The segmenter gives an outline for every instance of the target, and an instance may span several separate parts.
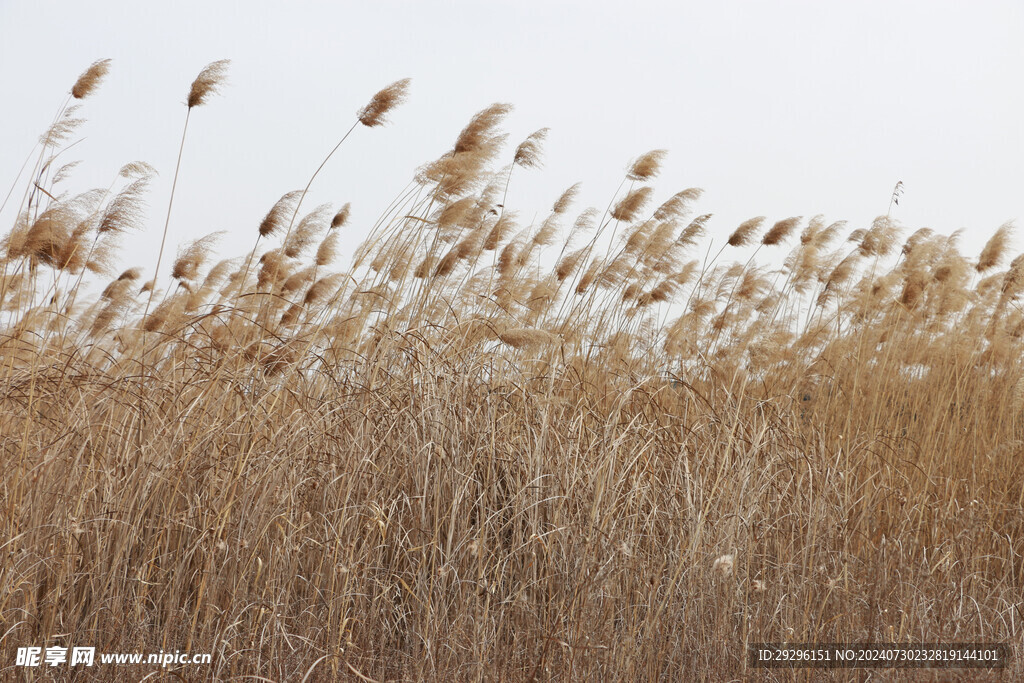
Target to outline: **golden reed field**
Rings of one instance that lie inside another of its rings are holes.
[[[501,132],[509,105],[491,105],[472,117],[446,154],[424,165],[373,226],[350,226],[348,206],[305,207],[305,189],[269,198],[263,223],[237,227],[249,252],[215,255],[212,236],[177,247],[173,211],[145,211],[152,167],[129,162],[107,187],[71,195],[61,191],[83,99],[96,96],[110,62],[94,63],[73,86],[7,200],[0,254],[0,525],[0,671],[7,680],[214,680],[261,681],[394,680],[1020,680],[1024,623],[1024,384],[1022,370],[1024,256],[1013,253],[1013,226],[999,227],[979,254],[961,252],[957,236],[904,229],[886,215],[863,227],[804,217],[753,220],[712,235],[696,188],[663,194],[652,186],[665,152],[654,150],[633,159],[606,207],[578,207],[574,185],[531,225],[503,202],[510,184],[539,164],[545,129],[516,145]],[[750,666],[748,644],[781,642],[1008,643],[1014,658],[1003,670],[764,669]],[[210,652],[211,664],[184,666],[16,667],[17,647],[91,645],[99,652]],[[118,262],[118,238],[145,225],[164,226],[156,273]],[[370,135],[407,96],[407,80],[377,92],[353,117],[350,135]],[[188,155],[187,121],[214,105],[228,65],[216,61],[201,73],[189,90],[182,149]],[[335,256],[350,230],[369,235],[342,268]],[[342,142],[324,160],[345,164]]]

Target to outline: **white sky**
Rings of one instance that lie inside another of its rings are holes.
[[[268,2],[51,2],[0,0],[0,198],[6,194],[22,162],[76,78],[94,59],[113,58],[111,74],[83,108],[85,140],[67,157],[82,159],[70,188],[107,187],[122,163],[146,160],[162,173],[150,190],[146,232],[125,243],[125,267],[155,263],[191,81],[206,63],[231,58],[228,88],[192,114],[167,249],[212,231],[228,230],[218,255],[238,256],[252,247],[260,219],[284,192],[302,187],[372,94],[400,77],[412,77],[411,97],[386,128],[358,129],[322,173],[302,206],[353,202],[352,238],[337,265],[342,268],[371,223],[410,180],[417,166],[445,153],[471,115],[492,102],[514,103],[508,152],[537,127],[551,127],[542,170],[517,170],[507,204],[525,220],[544,213],[567,186],[583,180],[585,190],[575,209],[607,204],[631,158],[654,148],[670,150],[655,200],[691,186],[707,192],[696,210],[716,214],[708,228],[719,241],[746,218],[764,214],[772,221],[795,215],[847,219],[851,230],[886,212],[894,183],[903,180],[906,194],[892,214],[910,230],[926,226],[944,234],[965,227],[964,248],[973,254],[1002,222],[1023,216],[1024,4],[1018,0],[978,2],[795,2]],[[10,205],[0,217],[0,233],[10,228],[14,214]]]

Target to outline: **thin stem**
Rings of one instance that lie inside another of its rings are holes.
[[[302,203],[309,189],[318,175],[330,159],[360,123],[358,118],[350,128],[323,160],[312,175],[306,186],[302,192],[298,200],[288,227],[282,240],[282,245],[286,245],[289,237],[293,228]],[[258,342],[258,349],[262,349],[262,342],[267,325],[261,326]],[[258,319],[265,317],[263,311],[265,310],[262,304]],[[244,277],[247,277],[247,272],[244,276],[240,286],[244,286]],[[272,284],[276,278],[276,271],[275,277],[270,279]]]
[[[191,106],[187,112],[176,165],[166,219],[155,269],[150,290],[150,294],[142,320],[142,326],[145,330],[145,324],[147,320],[149,311],[156,289],[156,283],[166,242],[173,203],[187,131],[191,110]]]

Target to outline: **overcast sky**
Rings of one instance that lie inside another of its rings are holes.
[[[89,120],[69,158],[81,158],[71,188],[107,187],[122,164],[139,159],[153,164],[161,174],[150,190],[146,232],[126,243],[125,265],[152,265],[161,234],[190,83],[205,64],[231,58],[228,88],[193,113],[171,223],[170,247],[216,230],[230,231],[219,247],[223,257],[250,250],[261,217],[284,192],[301,187],[373,93],[399,78],[412,77],[411,97],[384,128],[356,130],[318,179],[304,205],[353,202],[353,222],[343,264],[375,218],[406,185],[417,167],[447,151],[470,115],[494,101],[516,105],[507,123],[511,148],[538,127],[551,127],[542,169],[516,172],[507,204],[527,220],[545,212],[565,187],[582,180],[585,189],[578,207],[607,205],[630,159],[653,148],[669,149],[657,198],[694,185],[706,190],[697,210],[715,214],[708,228],[719,241],[745,218],[824,215],[860,228],[887,210],[894,184],[903,180],[906,192],[892,215],[911,230],[925,226],[945,234],[964,227],[964,248],[973,254],[999,225],[1023,214],[1024,4],[1018,0],[975,2],[794,2],[267,2],[49,2],[0,0],[0,198],[77,76],[97,58],[112,58],[111,73],[81,111]],[[9,206],[0,217],[0,233],[9,229],[14,215]]]

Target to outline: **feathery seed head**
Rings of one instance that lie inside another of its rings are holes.
[[[823,215],[819,214],[810,219],[809,224],[804,229],[801,234],[800,239],[800,244],[808,244],[825,228],[824,217]]]
[[[159,175],[156,170],[152,165],[142,161],[134,161],[123,166],[119,171],[118,176],[126,178],[139,178]]]
[[[76,99],[83,99],[93,92],[99,85],[102,80],[108,73],[111,61],[110,59],[103,59],[95,62],[84,72],[80,76],[71,90],[72,97]]]
[[[335,229],[344,226],[349,219],[351,203],[346,203],[334,216],[331,222],[330,228]]]
[[[457,245],[444,255],[437,264],[434,270],[434,275],[440,277],[444,277],[448,275],[453,271],[459,260],[459,249]]]
[[[558,233],[559,227],[556,218],[556,214],[552,214],[542,223],[541,227],[534,236],[532,241],[535,245],[542,246],[549,246],[554,243]]]
[[[266,215],[259,226],[259,235],[262,237],[268,237],[286,228],[291,215],[295,210],[295,204],[303,193],[300,191],[291,191],[282,196],[275,204]]]
[[[569,253],[557,264],[555,273],[558,281],[563,281],[574,272],[582,261],[582,258],[587,250],[585,247]]]
[[[632,222],[641,212],[648,202],[653,191],[651,187],[641,187],[631,192],[616,204],[610,215],[615,219],[624,222]]]
[[[714,571],[724,576],[729,576],[734,572],[735,554],[725,554],[715,559],[712,567]]]
[[[986,243],[980,255],[976,268],[977,272],[982,273],[995,267],[997,267],[1004,257],[1010,243],[1014,229],[1013,222],[1008,222],[1001,225]]]
[[[453,150],[456,155],[478,150],[487,143],[493,137],[495,129],[513,108],[511,104],[496,103],[477,113],[462,131],[457,139]]]
[[[686,248],[694,245],[704,236],[706,223],[710,220],[713,214],[704,214],[694,219],[680,234],[676,241],[679,246]]]
[[[799,224],[801,219],[800,217],[794,217],[778,221],[762,238],[762,244],[766,246],[772,246],[785,241],[793,231],[795,231]]]
[[[54,186],[69,177],[72,170],[81,163],[80,160],[76,160],[63,165],[55,172],[51,181]]]
[[[677,193],[667,200],[655,211],[654,216],[657,220],[667,220],[682,217],[688,211],[690,203],[699,199],[703,195],[703,190],[699,188],[689,188]]]
[[[902,253],[909,256],[921,246],[931,240],[935,232],[929,228],[925,227],[916,231],[907,239],[902,248]]]
[[[664,158],[667,154],[666,150],[659,149],[653,150],[642,155],[635,160],[627,171],[627,178],[636,181],[644,181],[657,176]]]
[[[187,104],[189,109],[206,103],[209,97],[219,91],[226,79],[227,70],[230,60],[225,59],[212,62],[201,71],[192,84],[188,97]]]
[[[180,252],[172,267],[171,278],[179,280],[193,280],[197,278],[199,269],[212,251],[214,243],[227,231],[220,231],[200,238],[192,242]]]
[[[325,266],[330,264],[334,259],[338,250],[338,244],[341,233],[335,230],[331,230],[318,247],[315,261],[317,266]]]
[[[307,305],[316,304],[325,300],[340,288],[346,277],[344,273],[334,273],[318,279],[309,289],[304,298],[303,303]]]
[[[382,125],[387,122],[386,115],[394,108],[405,102],[407,98],[410,79],[406,78],[395,82],[378,92],[371,98],[370,102],[357,113],[359,122],[368,127],[374,127]]]
[[[738,247],[746,246],[752,242],[757,231],[767,218],[763,216],[759,216],[743,222],[736,229],[729,237],[727,242],[729,246]]]
[[[516,213],[512,211],[505,211],[492,228],[485,239],[483,245],[483,249],[487,251],[493,251],[499,246],[516,227],[515,221]]]
[[[518,349],[554,343],[558,341],[557,337],[553,334],[542,329],[519,327],[521,328],[508,328],[498,334],[500,340],[512,347]]]
[[[329,225],[328,219],[332,212],[330,204],[323,204],[313,210],[302,219],[299,224],[288,236],[283,246],[285,255],[290,258],[296,258],[316,240],[317,235]]]
[[[541,165],[540,157],[542,144],[549,131],[547,127],[538,130],[526,138],[517,148],[514,155],[513,163],[526,168],[535,168]]]
[[[40,138],[40,143],[46,147],[54,146],[58,145],[70,137],[85,120],[74,116],[80,105],[75,104],[69,107],[65,110],[63,114]],[[51,157],[44,165],[43,170],[53,161],[55,157]]]
[[[1008,301],[1018,296],[1024,289],[1024,254],[1020,254],[1012,261],[1003,281],[1001,293],[1003,301]]]
[[[859,249],[865,255],[870,256],[874,255],[887,256],[894,250],[898,242],[900,230],[896,223],[887,216],[879,216],[873,223],[871,228],[866,231],[860,241]]]
[[[554,213],[559,214],[565,213],[578,194],[582,185],[582,183],[577,182],[562,193],[558,200],[554,204],[552,210]]]
[[[143,197],[149,181],[148,176],[135,180],[122,190],[109,204],[103,214],[97,229],[100,235],[110,232],[122,233],[136,226],[142,218],[143,214],[144,201]]]

